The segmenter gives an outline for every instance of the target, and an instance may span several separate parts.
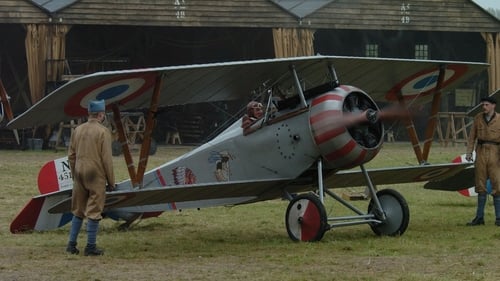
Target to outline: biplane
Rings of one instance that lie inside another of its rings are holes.
[[[105,210],[106,216],[124,220],[126,227],[137,218],[155,216],[164,211],[217,206],[246,204],[280,198],[289,200],[285,218],[287,234],[294,241],[320,241],[325,232],[336,227],[367,224],[376,235],[403,235],[409,223],[409,210],[407,202],[399,192],[389,188],[378,190],[376,186],[412,182],[442,181],[469,167],[473,163],[456,163],[373,169],[366,169],[365,164],[372,160],[382,148],[385,132],[383,122],[388,118],[400,115],[401,110],[381,109],[378,104],[396,103],[407,112],[409,108],[431,102],[435,110],[441,96],[485,69],[487,65],[479,63],[326,56],[303,57],[164,67],[95,73],[71,81],[57,89],[7,125],[13,129],[60,122],[86,116],[88,100],[105,99],[107,112],[113,112],[130,178],[118,183],[116,191],[107,192]],[[240,118],[214,138],[178,158],[146,171],[150,138],[158,109],[181,104],[239,99],[249,101],[257,88],[261,90],[264,116],[251,125],[252,132],[244,134]],[[71,219],[71,173],[64,158],[50,163],[42,169],[41,195],[33,197],[11,224],[10,232],[19,233],[34,230],[48,230],[62,226]],[[120,121],[120,112],[144,108],[148,112],[145,133],[137,169],[133,162]],[[365,186],[370,198],[365,212],[336,193],[336,187]],[[331,217],[327,215],[324,204],[326,198],[332,198],[354,214],[350,216]]]

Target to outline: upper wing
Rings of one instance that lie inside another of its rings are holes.
[[[38,125],[50,124],[86,116],[88,101],[92,99],[105,99],[107,105],[116,104],[124,111],[149,107],[156,80],[162,78],[158,107],[182,104],[248,98],[252,91],[263,85],[267,86],[278,84],[283,88],[290,88],[295,85],[293,77],[288,71],[293,64],[306,89],[330,81],[328,66],[333,66],[341,83],[359,87],[371,95],[377,101],[396,101],[396,94],[400,92],[409,100],[419,96],[421,102],[429,101],[435,87],[440,67],[446,67],[443,90],[455,87],[461,82],[486,68],[487,64],[458,62],[348,57],[315,56],[290,58],[193,65],[104,72],[96,73],[71,81],[57,89],[8,124],[8,128],[23,128]]]

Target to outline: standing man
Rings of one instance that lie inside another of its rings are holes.
[[[477,114],[474,118],[468,141],[466,159],[468,161],[473,161],[472,153],[475,145],[476,156],[475,163],[475,190],[478,194],[477,210],[475,218],[466,225],[470,226],[484,225],[484,210],[487,199],[487,180],[489,179],[491,183],[491,192],[493,199],[496,219],[495,225],[500,226],[500,115],[496,113],[495,109],[496,105],[496,100],[491,97],[486,97],[481,99],[481,104],[484,112]]]
[[[101,124],[105,118],[105,100],[99,100],[97,101],[90,101],[88,107],[88,121],[75,129],[71,137],[70,145],[68,151],[68,158],[74,182],[72,196],[72,211],[73,215],[68,245],[66,251],[72,254],[78,254],[79,250],[76,248],[78,235],[84,218],[88,218],[87,227],[87,244],[84,251],[84,256],[96,256],[103,255],[103,250],[96,247],[96,239],[98,230],[99,222],[102,218],[102,213],[104,208],[106,188],[106,183],[112,189],[114,189],[115,183],[113,167],[111,144],[111,135],[108,129]]]

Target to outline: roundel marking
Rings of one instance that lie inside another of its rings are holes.
[[[105,206],[108,207],[116,204],[127,199],[134,197],[134,194],[118,194],[114,195],[110,195],[106,197],[105,202]]]
[[[115,77],[95,84],[83,89],[66,102],[64,109],[65,113],[70,116],[79,116],[86,115],[88,102],[95,99],[104,99],[107,105],[114,103],[125,104],[131,100],[139,96],[152,87],[155,81],[156,73],[140,73],[131,75]]]
[[[442,175],[450,171],[450,168],[448,167],[442,167],[444,168],[439,168],[428,171],[416,177],[415,180],[420,181],[427,181],[434,178]]]
[[[413,99],[419,96],[423,97],[432,94],[437,85],[439,74],[439,69],[432,69],[421,71],[401,81],[388,92],[386,96],[386,100],[395,101],[399,99],[397,97],[400,92],[404,99]],[[441,87],[445,87],[461,77],[467,71],[467,66],[463,65],[448,65],[445,71],[443,82]]]
[[[296,135],[292,132],[292,128],[288,124],[284,123],[276,129],[275,137],[276,135],[276,143],[278,151],[283,159],[287,160],[291,160],[296,156],[297,142],[295,139]]]

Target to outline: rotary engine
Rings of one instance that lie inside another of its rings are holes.
[[[355,87],[343,85],[316,97],[312,100],[309,120],[314,140],[323,158],[325,168],[335,169],[338,168],[350,168],[367,162],[374,158],[380,150],[381,146],[383,142],[384,130],[382,122],[377,117],[378,107],[368,94]]]

